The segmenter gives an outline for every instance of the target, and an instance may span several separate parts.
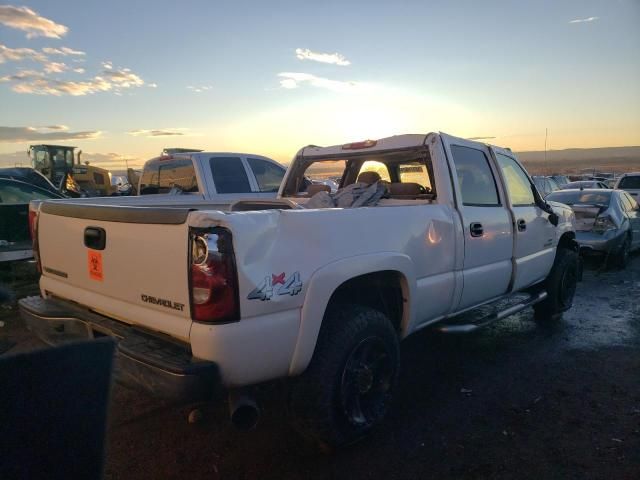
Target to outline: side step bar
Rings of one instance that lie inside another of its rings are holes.
[[[547,292],[543,291],[536,294],[532,294],[526,299],[499,311],[493,313],[487,316],[480,318],[480,321],[472,323],[453,323],[440,325],[437,329],[440,333],[457,334],[467,334],[475,331],[496,321],[501,320],[536,304],[544,300],[547,296]],[[466,317],[473,312],[468,312],[463,315]]]

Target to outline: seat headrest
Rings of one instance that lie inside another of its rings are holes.
[[[381,179],[380,175],[376,172],[372,171],[366,171],[361,173],[360,173],[358,177],[357,178],[357,183],[363,183],[371,185],[372,184],[381,180]]]
[[[306,191],[310,197],[321,191],[324,191],[328,193],[331,193],[331,189],[328,185],[320,184],[312,184],[307,187]]]
[[[392,183],[388,185],[389,192],[391,196],[416,196],[421,194],[423,190],[421,186],[417,183],[412,183],[408,182],[406,183]]]

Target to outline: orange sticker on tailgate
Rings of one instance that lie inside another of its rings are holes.
[[[103,270],[102,257],[101,252],[97,251],[89,250],[88,253],[88,267],[89,275],[91,279],[99,281],[103,281]]]

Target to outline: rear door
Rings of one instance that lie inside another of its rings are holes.
[[[458,209],[461,215],[464,232],[463,292],[457,310],[465,309],[506,293],[508,289],[512,271],[513,237],[511,215],[504,201],[503,193],[497,180],[497,172],[491,162],[488,148],[476,143],[441,134],[447,155],[453,166],[454,184]]]
[[[209,189],[210,193],[215,195],[215,201],[223,203],[232,203],[240,199],[251,198],[260,198],[260,194],[255,187],[254,182],[253,175],[250,171],[243,157],[239,155],[229,154],[216,154],[203,157],[201,156],[203,168],[209,168],[213,182]]]
[[[554,240],[555,236],[555,228],[548,220],[548,214],[543,211],[536,205],[532,191],[532,184],[528,175],[510,151],[491,146],[492,153],[500,170],[503,181],[507,188],[510,207],[513,213],[515,234],[514,243],[514,280],[512,290],[518,290],[535,283],[545,278],[555,258]]]

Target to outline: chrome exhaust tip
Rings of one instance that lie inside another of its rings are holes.
[[[254,397],[245,391],[241,390],[234,390],[229,393],[229,407],[230,419],[232,423],[238,430],[245,431],[249,431],[255,428],[259,420],[260,412]]]

